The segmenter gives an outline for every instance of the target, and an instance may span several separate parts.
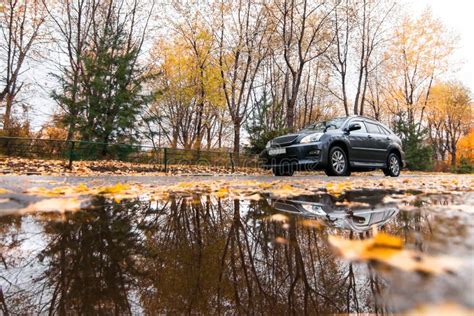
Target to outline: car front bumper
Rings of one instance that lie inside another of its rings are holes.
[[[302,144],[296,144],[285,147],[279,147],[285,149],[285,153],[274,155],[270,155],[269,151],[277,148],[267,148],[260,154],[261,166],[265,169],[270,169],[276,167],[287,166],[291,166],[301,171],[310,170],[315,170],[325,168],[326,164],[324,157],[327,157],[327,149],[321,142],[314,142],[316,143]]]

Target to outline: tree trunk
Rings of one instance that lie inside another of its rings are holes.
[[[454,142],[452,143],[451,156],[451,166],[454,168],[456,165],[457,151],[456,144]],[[451,140],[453,141],[455,140]]]
[[[211,136],[211,127],[209,126],[207,126],[207,149],[210,150],[211,148],[211,144],[212,146],[211,141],[212,141]]]
[[[240,120],[234,120],[234,138],[233,151],[236,156],[238,156],[240,152],[240,130],[241,124]]]
[[[9,130],[11,126],[11,111],[13,103],[13,97],[9,94],[8,93],[5,99],[6,99],[6,104],[4,117],[3,124],[3,130],[9,132]]]

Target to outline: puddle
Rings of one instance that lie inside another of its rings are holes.
[[[119,203],[100,197],[95,198],[87,209],[75,213],[12,215],[0,217],[0,283],[1,287],[0,306],[13,314],[130,314],[190,314],[234,314],[238,313],[279,314],[364,312],[382,314],[408,311],[418,305],[451,302],[470,308],[474,306],[473,214],[445,207],[464,203],[466,196],[436,196],[417,199],[418,208],[407,210],[407,201],[394,199],[393,191],[368,192],[360,191],[337,197],[324,194],[285,199],[264,198],[257,201],[219,199],[214,196],[172,197],[166,201],[124,200]],[[467,263],[458,271],[436,275],[402,271],[372,262],[350,262],[341,258],[328,243],[328,236],[334,235],[352,239],[366,239],[374,235],[374,229],[402,238],[405,248],[431,255],[450,255]]]

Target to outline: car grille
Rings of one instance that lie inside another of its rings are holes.
[[[298,135],[286,135],[288,136],[284,136],[278,137],[272,140],[271,145],[274,146],[287,146],[294,142],[297,139]]]

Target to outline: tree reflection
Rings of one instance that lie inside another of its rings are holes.
[[[30,238],[42,238],[44,249],[20,263],[13,260],[10,252],[2,254],[5,264],[0,273],[17,268],[32,275],[30,287],[13,292],[12,287],[4,286],[5,309],[14,305],[17,311],[26,310],[51,314],[129,314],[135,313],[153,314],[175,313],[184,314],[250,314],[254,313],[299,314],[356,312],[389,313],[383,294],[388,283],[369,265],[348,263],[337,258],[327,242],[328,234],[341,234],[348,238],[370,238],[371,232],[354,233],[327,226],[316,228],[303,226],[297,216],[290,216],[287,225],[266,219],[275,211],[267,201],[243,201],[201,196],[183,197],[172,197],[165,201],[123,201],[119,203],[97,198],[89,209],[79,212],[66,214],[63,219],[35,218],[42,228],[41,234]],[[384,222],[382,229],[403,236],[415,246],[433,234],[429,216],[415,212],[398,214],[393,221]],[[23,241],[13,233],[21,230],[24,217],[4,217],[0,222],[1,246],[21,249]],[[457,223],[447,223],[448,227],[460,227]],[[28,292],[30,299],[22,299]]]
[[[131,307],[129,301],[129,290],[137,284],[140,274],[137,265],[145,250],[141,241],[141,233],[137,228],[136,216],[135,212],[140,212],[141,205],[134,203],[114,204],[101,199],[94,202],[97,206],[82,212],[66,214],[66,218],[62,221],[52,221],[45,224],[44,231],[50,241],[47,246],[40,254],[40,260],[46,264],[47,268],[44,272],[35,282],[44,283],[45,288],[50,289],[50,298],[48,304],[44,306],[50,314],[58,314],[63,315],[67,313],[90,314],[98,314],[109,313],[118,314],[131,312]]]

